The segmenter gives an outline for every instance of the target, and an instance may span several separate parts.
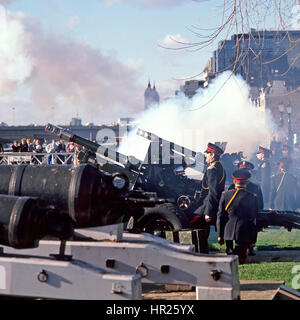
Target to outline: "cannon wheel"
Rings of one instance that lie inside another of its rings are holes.
[[[151,208],[146,208],[145,213],[142,217],[138,219],[137,224],[138,228],[143,232],[146,232],[155,235],[159,236],[163,236],[164,231],[174,231],[182,229],[182,225],[177,215],[177,210],[175,206],[171,204],[165,204],[157,206]]]

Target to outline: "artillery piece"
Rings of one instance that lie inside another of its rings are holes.
[[[129,191],[129,182],[127,176],[118,173],[108,174],[88,164],[83,164],[75,167],[67,165],[48,166],[42,165],[0,166],[1,181],[0,186],[0,256],[0,295],[71,299],[139,299],[141,295],[140,275],[123,272],[113,272],[99,267],[99,261],[95,266],[83,257],[96,245],[90,242],[93,236],[84,236],[77,230],[88,230],[93,227],[115,225],[125,212],[139,215],[144,206],[151,206],[164,201],[157,198],[156,194],[142,191]],[[66,254],[67,244],[70,240],[80,245],[87,253],[77,255],[75,260],[71,254]],[[123,230],[123,224],[119,223],[118,228]]]
[[[59,137],[67,141],[71,141],[83,147],[78,156],[80,163],[91,163],[96,165],[100,169],[106,172],[111,173],[121,172],[128,176],[131,191],[137,191],[142,190],[146,192],[152,192],[156,193],[158,197],[166,200],[165,203],[149,207],[145,207],[144,213],[137,222],[137,227],[144,231],[160,234],[162,230],[178,230],[184,227],[188,227],[188,220],[185,213],[186,207],[185,200],[188,199],[185,195],[187,194],[192,198],[196,190],[201,188],[197,181],[188,178],[181,172],[187,167],[194,167],[197,163],[199,171],[204,168],[204,155],[157,137],[140,129],[138,130],[138,134],[148,138],[152,136],[152,140],[143,162],[132,156],[127,156],[121,153],[83,138],[69,131],[51,124],[48,124],[44,130]],[[198,197],[192,204],[196,206],[201,204],[202,198]]]
[[[0,297],[20,298],[81,299],[139,299],[141,294],[140,275],[112,272],[75,258],[70,255],[66,255],[66,243],[76,237],[73,220],[67,215],[52,205],[46,206],[40,205],[47,202],[45,197],[42,201],[35,197],[0,195]],[[42,248],[45,241],[49,250],[48,244],[56,243],[54,248],[47,251]],[[50,204],[63,203],[62,199],[56,202],[54,198]],[[37,255],[35,250],[41,250]],[[87,207],[88,212],[92,211]],[[20,185],[22,190],[22,182]]]
[[[50,166],[44,165],[4,165],[0,166],[0,173],[1,177],[0,186],[0,194],[36,197],[38,202],[42,206],[53,206],[61,212],[69,215],[74,222],[76,228],[105,225],[114,223],[126,213],[130,216],[138,217],[143,214],[143,208],[146,206],[153,206],[159,203],[163,203],[163,199],[158,199],[156,194],[149,192],[129,190],[129,181],[126,175],[116,172],[113,174],[106,173],[89,164],[82,164],[76,167],[69,165],[54,165]]]
[[[131,212],[144,207],[161,203],[152,193],[129,189],[129,181],[121,174],[107,174],[88,164],[82,164],[76,167],[68,166],[28,166],[0,166],[1,175],[0,192],[19,195],[3,195],[7,204],[2,206],[0,196],[0,243],[3,250],[0,251],[0,295],[68,299],[141,299],[141,280],[160,283],[187,283],[196,287],[196,294],[198,299],[238,299],[239,293],[237,262],[236,257],[201,256],[194,252],[193,247],[176,244],[148,234],[123,232],[123,223],[117,223],[124,211]],[[55,216],[46,215],[42,209],[36,209],[43,205],[53,211],[58,210],[67,221],[64,225],[56,222]],[[43,236],[37,247],[34,241]],[[76,229],[70,231],[69,226],[74,224]],[[31,197],[23,198],[30,193]],[[49,239],[46,235],[55,236]],[[59,250],[59,254],[52,253]]]

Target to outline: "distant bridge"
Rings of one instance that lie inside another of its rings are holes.
[[[19,140],[23,138],[30,138],[31,140],[34,138],[45,139],[43,140],[51,141],[53,138],[53,136],[45,131],[45,126],[0,126],[0,143],[4,144],[7,143],[11,143],[15,140]],[[99,126],[61,126],[62,128],[71,130],[75,134],[87,139],[91,140],[96,139],[97,133],[101,130],[112,130],[117,137],[118,135],[118,126],[101,125]]]

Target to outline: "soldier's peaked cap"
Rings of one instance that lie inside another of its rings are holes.
[[[232,175],[232,177],[236,180],[241,181],[245,181],[250,179],[251,175],[249,171],[241,169],[234,171]]]
[[[214,144],[210,143],[208,143],[207,150],[206,148],[205,153],[209,153],[212,152],[220,156],[221,155],[225,152],[218,146]]]
[[[238,168],[241,169],[249,169],[253,170],[254,169],[254,165],[250,162],[246,161],[240,161],[238,164]]]
[[[270,150],[261,146],[259,146],[258,151],[257,153],[261,153],[268,154],[271,152]]]

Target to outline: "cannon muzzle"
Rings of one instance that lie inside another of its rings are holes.
[[[20,197],[4,195],[0,195],[0,243],[7,246],[13,247],[18,249],[33,248],[38,246],[38,241],[46,236],[53,236],[65,240],[69,238],[73,235],[73,223],[69,216],[58,213],[57,211],[50,207],[40,207],[36,199],[29,197]]]

